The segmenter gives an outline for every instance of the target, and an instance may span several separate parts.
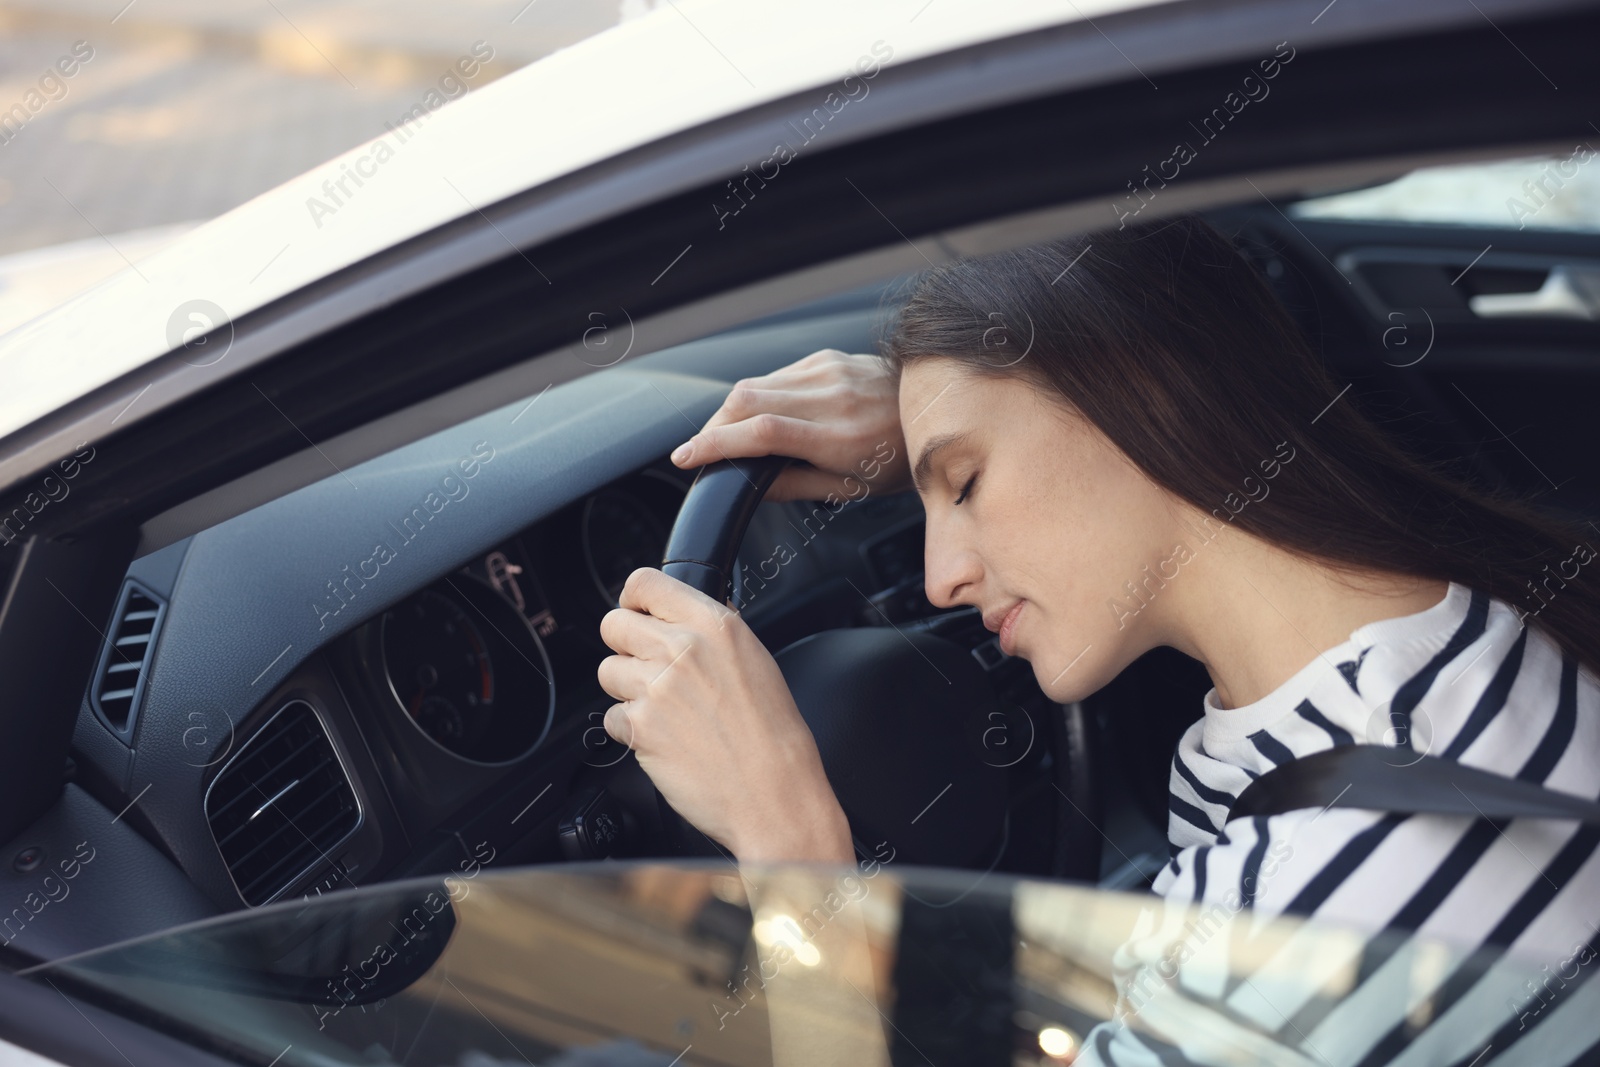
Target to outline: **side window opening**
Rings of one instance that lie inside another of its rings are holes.
[[[1374,186],[1307,199],[1290,206],[1289,212],[1294,218],[1466,225],[1510,228],[1600,232],[1600,150],[1581,140],[1565,151],[1554,155],[1420,168],[1394,180]]]

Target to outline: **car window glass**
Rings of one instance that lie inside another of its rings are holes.
[[[1600,231],[1600,166],[1595,163],[1597,152],[1588,142],[1579,142],[1563,153],[1547,156],[1422,168],[1377,186],[1303,200],[1291,206],[1290,214],[1298,218],[1445,224],[1530,229]]]
[[[227,916],[25,972],[62,990],[245,1062],[282,1065],[409,1064],[458,1067],[711,1064],[1068,1063],[1087,1046],[1105,1062],[1124,1062],[1123,1053],[1179,1050],[1197,1062],[1318,1062],[1383,1038],[1406,1003],[1408,1036],[1450,1042],[1446,1008],[1463,996],[1510,1026],[1543,1023],[1536,962],[1454,947],[1401,933],[1366,936],[1322,923],[1257,916],[1216,902],[1200,910],[1146,896],[1014,878],[990,872],[901,868],[870,860],[855,868],[745,869],[611,863],[601,870],[473,870],[459,877],[392,883]],[[1337,1028],[1298,1034],[1284,1022],[1336,1018]],[[1385,960],[1375,986],[1364,967]]]

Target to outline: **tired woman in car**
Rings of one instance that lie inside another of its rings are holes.
[[[914,486],[926,508],[926,595],[937,607],[976,606],[1009,654],[1026,658],[1046,695],[1062,704],[1092,695],[1148,649],[1168,645],[1202,662],[1214,683],[1173,758],[1169,795],[1171,860],[1152,885],[1174,905],[1221,903],[1232,913],[1312,915],[1366,931],[1416,931],[1470,948],[1507,949],[1559,966],[1591,942],[1600,913],[1600,828],[1551,819],[1500,820],[1326,806],[1227,820],[1240,792],[1275,766],[1341,745],[1396,745],[1592,799],[1600,788],[1600,568],[1591,564],[1600,536],[1462,485],[1397,449],[1331,380],[1254,268],[1206,223],[1182,218],[931,268],[913,285],[879,357],[825,351],[735,388],[714,418],[672,458],[686,470],[725,457],[781,454],[810,462],[785,472],[768,498],[823,499],[888,439],[901,458],[875,482]],[[660,571],[633,574],[601,634],[617,654],[601,663],[600,683],[618,701],[605,718],[674,807],[743,861],[855,861],[849,829],[776,663],[739,619]],[[1359,972],[1393,1013],[1393,1030],[1361,1033],[1288,1003],[1262,1014],[1288,1045],[1351,1061],[1388,1059],[1409,1037],[1407,985],[1382,987],[1385,966],[1411,967],[1370,950]],[[1518,1024],[1501,997],[1475,1006],[1472,983],[1439,975],[1431,1018],[1466,1012],[1502,1043],[1517,1040],[1563,1009],[1593,1013],[1576,996]],[[1169,984],[1188,957],[1164,952],[1140,962]],[[1147,930],[1146,946],[1193,943]],[[1120,1011],[1140,1008],[1129,986]]]

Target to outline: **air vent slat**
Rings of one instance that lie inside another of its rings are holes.
[[[279,859],[270,867],[255,879],[252,886],[278,879],[284,874],[294,875],[304,870],[307,863],[313,860],[322,864],[331,863],[331,857],[326,856],[324,846],[320,846],[315,839],[307,836],[292,823],[286,823],[277,833],[286,831],[291,847],[282,850]]]
[[[261,813],[259,817],[247,817],[242,823],[218,841],[219,848],[225,848],[241,834],[254,829],[259,834],[260,819],[265,819],[268,815],[279,811],[278,806],[274,805]],[[349,788],[340,780],[329,785],[323,794],[319,795],[318,800],[338,790]],[[279,818],[285,827],[296,825],[295,821],[299,816],[279,814]],[[314,802],[295,809],[303,815],[314,806]],[[240,858],[240,862],[247,860],[249,855]]]
[[[256,856],[278,844],[277,839],[290,831],[290,824],[280,820],[266,831],[266,836],[262,837],[258,834],[254,841],[246,844],[252,844],[248,851],[237,857],[236,865],[242,868],[246,867]],[[278,847],[277,852],[282,853],[284,849]],[[239,831],[229,837],[236,838]],[[292,847],[288,851],[293,851]]]
[[[213,822],[225,818],[236,805],[254,798],[259,802],[266,798],[255,796],[255,788],[264,788],[267,782],[276,783],[272,791],[265,794],[268,798],[290,780],[279,772],[285,767],[294,767],[296,759],[307,750],[318,743],[319,737],[311,737],[287,756],[266,768],[251,766],[245,789],[224,800],[212,816]],[[316,767],[300,772],[300,776],[320,770],[329,763],[335,762],[331,749]]]
[[[266,886],[269,895],[301,873],[311,864],[325,864],[332,861],[325,854],[326,846],[319,846],[314,839],[309,839],[300,833],[289,823],[285,823],[272,833],[274,838],[284,837],[284,841],[274,841],[280,846],[275,854],[279,857],[253,878],[245,889],[259,891]],[[288,847],[281,847],[286,840]]]
[[[166,603],[132,579],[128,579],[124,584],[107,636],[98,667],[90,686],[90,703],[97,716],[118,738],[126,742],[131,739],[148,664],[154,648]]]
[[[220,771],[206,796],[206,815],[218,848],[243,899],[252,906],[268,903],[310,870],[325,868],[331,861],[330,853],[355,831],[361,820],[359,802],[328,735],[314,710],[304,701],[292,701],[260,729]]]
[[[275,765],[265,771],[265,775],[271,775],[279,773],[286,767],[298,768],[302,754],[320,742],[325,742],[325,738],[316,736],[307,739],[299,745],[291,752],[278,761]],[[330,749],[323,757],[325,762],[332,762],[334,758]]]

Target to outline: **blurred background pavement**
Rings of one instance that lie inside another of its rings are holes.
[[[655,0],[131,0],[0,0],[0,334],[142,258],[201,221],[207,220],[374,136],[433,90],[454,99],[533,61],[648,10]],[[462,78],[455,65],[475,50],[490,57],[473,78]]]

